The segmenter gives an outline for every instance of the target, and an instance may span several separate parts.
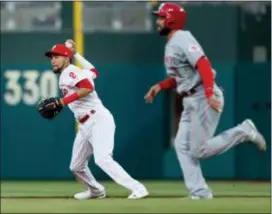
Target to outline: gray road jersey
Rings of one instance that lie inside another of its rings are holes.
[[[179,93],[188,91],[195,86],[201,82],[201,78],[196,68],[196,64],[199,59],[203,56],[205,56],[204,52],[200,45],[194,37],[189,31],[179,30],[173,36],[167,43],[165,49],[165,56],[164,60],[167,73],[167,75],[175,78],[177,83],[177,87],[176,91]],[[215,77],[215,71],[213,71]]]

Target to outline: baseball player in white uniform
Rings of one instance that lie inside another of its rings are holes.
[[[160,35],[165,36],[167,41],[164,60],[166,70],[168,78],[152,86],[145,96],[146,103],[152,103],[153,99],[161,90],[172,89],[183,96],[183,105],[184,109],[181,116],[178,131],[174,143],[175,150],[182,170],[186,187],[188,188],[191,199],[213,198],[212,192],[206,183],[201,170],[199,159],[203,159],[222,154],[233,147],[243,142],[250,141],[258,147],[262,151],[266,151],[266,143],[263,137],[258,131],[253,122],[248,118],[240,124],[215,136],[214,135],[217,126],[223,109],[224,99],[222,91],[215,83],[215,71],[212,67],[202,48],[190,31],[181,30],[185,22],[186,14],[183,8],[177,4],[169,3],[162,3],[158,10],[153,12],[157,17],[157,24]]]
[[[81,192],[74,195],[75,199],[103,198],[106,196],[105,189],[94,177],[88,167],[88,162],[92,154],[96,164],[118,184],[128,189],[132,193],[127,197],[130,199],[138,199],[146,197],[149,193],[143,184],[131,177],[113,158],[115,126],[114,118],[108,109],[102,103],[95,89],[94,79],[98,78],[98,73],[94,66],[78,53],[76,51],[75,44],[71,39],[65,42],[71,46],[68,49],[67,45],[57,44],[49,51],[44,54],[51,59],[51,63],[53,67],[53,71],[59,74],[59,86],[64,96],[60,101],[63,106],[68,106],[73,113],[75,118],[79,123],[79,128],[74,141],[70,169],[74,174],[78,180],[82,181],[88,187],[87,191]],[[78,60],[83,69],[71,64],[72,57]]]

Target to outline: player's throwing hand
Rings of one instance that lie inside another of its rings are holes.
[[[67,47],[68,47],[72,53],[73,55],[77,53],[76,47],[76,43],[71,39],[69,39],[65,41],[66,48]]]
[[[155,84],[155,85],[151,87],[147,93],[144,98],[147,104],[148,103],[152,103],[154,98],[161,90],[161,86],[159,84]]]

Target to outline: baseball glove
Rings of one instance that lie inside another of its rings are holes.
[[[48,119],[52,119],[56,117],[61,111],[63,108],[62,103],[61,105],[60,99],[52,97],[50,97],[42,100],[38,103],[37,108],[38,112],[40,113],[42,117]]]

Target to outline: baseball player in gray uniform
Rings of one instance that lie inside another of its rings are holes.
[[[185,184],[188,190],[191,199],[210,199],[214,197],[212,191],[208,186],[202,174],[199,159],[203,159],[222,154],[233,147],[241,143],[249,141],[256,145],[262,151],[266,151],[266,142],[253,123],[250,119],[246,119],[242,123],[215,136],[214,135],[217,126],[224,106],[224,99],[222,91],[215,82],[216,73],[210,63],[201,46],[190,31],[181,30],[185,23],[186,14],[183,8],[177,4],[169,3],[162,3],[158,10],[153,12],[157,17],[157,29],[160,35],[166,37],[167,43],[165,49],[165,53],[164,62],[168,78],[152,86],[145,96],[145,102],[151,103],[156,95],[163,90],[172,89],[183,96],[183,105],[184,109],[180,118],[179,127],[174,143],[175,150],[183,173]]]

